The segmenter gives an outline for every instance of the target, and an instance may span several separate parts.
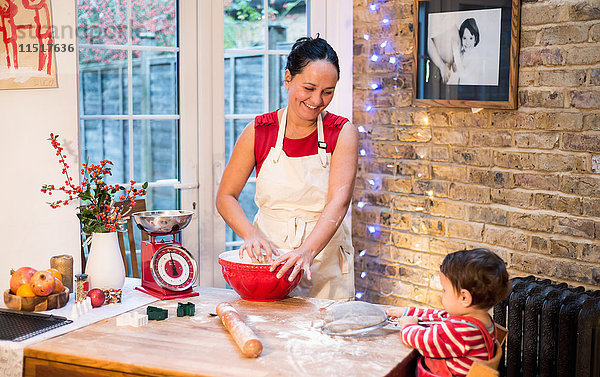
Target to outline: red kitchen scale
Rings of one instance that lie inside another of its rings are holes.
[[[183,247],[180,242],[175,240],[175,235],[187,226],[191,220],[193,212],[182,210],[168,210],[164,211],[148,211],[138,212],[131,215],[139,229],[147,233],[150,237],[150,241],[141,241],[141,286],[136,289],[162,300],[169,299],[180,299],[200,295],[195,292],[191,288],[198,278],[198,269],[197,264],[190,252]],[[156,237],[166,236],[171,238],[157,240]]]

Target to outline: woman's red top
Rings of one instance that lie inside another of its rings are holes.
[[[272,147],[275,147],[276,143],[279,126],[277,111],[255,117],[255,135],[254,148],[256,163],[256,174],[258,175],[263,163]],[[316,128],[315,131],[306,137],[298,139],[291,139],[284,136],[283,150],[288,157],[302,157],[318,154],[318,136]],[[337,142],[338,136],[342,128],[349,120],[346,118],[328,112],[323,119],[324,131],[324,139],[327,145],[326,150],[327,153],[333,153]]]

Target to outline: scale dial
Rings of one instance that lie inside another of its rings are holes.
[[[197,266],[196,262],[188,251],[179,245],[173,244],[168,244],[159,248],[154,254],[151,259],[150,268],[153,278],[158,285],[166,289],[173,291],[184,291],[192,286],[197,278]]]

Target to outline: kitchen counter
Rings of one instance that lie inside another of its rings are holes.
[[[308,298],[289,298],[282,301],[263,303],[242,300],[234,291],[216,288],[198,287],[199,296],[187,299],[155,302],[151,305],[168,309],[170,318],[162,321],[151,321],[144,327],[116,327],[116,318],[109,318],[69,333],[28,346],[24,351],[24,376],[132,376],[139,375],[162,376],[340,376],[404,376],[403,369],[415,356],[402,342],[397,331],[383,328],[359,338],[333,337],[324,334],[316,327],[324,315],[323,307],[333,301]],[[218,317],[210,316],[215,310],[217,304],[225,301],[230,302],[263,343],[263,353],[256,359],[244,358],[231,336],[226,330]],[[195,304],[195,316],[176,317],[177,302],[191,302]],[[145,315],[146,305],[134,310]]]

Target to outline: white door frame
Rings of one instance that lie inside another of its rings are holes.
[[[215,206],[216,194],[225,165],[224,104],[224,58],[223,1],[217,0],[201,1],[196,11],[197,19],[197,82],[197,112],[198,130],[197,134],[198,156],[198,176],[200,184],[198,194],[198,215],[200,223],[199,254],[197,259],[199,264],[199,285],[207,286],[224,287],[225,283],[218,260],[218,255],[225,250],[225,223],[218,213]],[[329,42],[338,54],[341,72],[334,99],[328,109],[351,120],[352,112],[352,39],[352,21],[353,11],[350,0],[311,0],[310,9],[310,32],[313,37],[318,33]],[[187,29],[181,33],[182,37],[193,30]]]

